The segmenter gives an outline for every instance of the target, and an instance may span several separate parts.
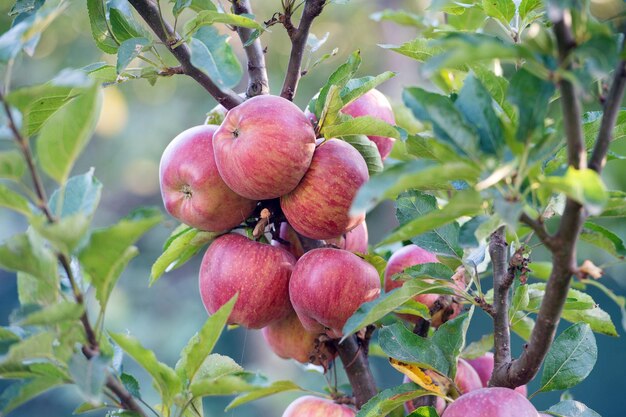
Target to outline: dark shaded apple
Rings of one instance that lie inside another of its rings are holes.
[[[507,388],[494,387],[492,388],[483,388],[475,390],[461,396],[448,406],[441,417],[540,417],[534,406],[522,395],[515,391]]]
[[[493,372],[494,366],[494,355],[491,351],[484,354],[484,355],[474,359],[467,359],[467,362],[475,369],[481,380],[483,387],[487,387],[490,379]],[[515,388],[515,392],[516,391],[525,396],[527,396],[527,386],[523,385]]]
[[[370,116],[395,126],[395,119],[392,108],[387,98],[379,90],[373,89],[344,107],[341,112],[349,115],[353,117]],[[395,139],[386,137],[376,136],[369,136],[369,139],[375,143],[383,160],[389,155],[393,147]]]
[[[220,231],[231,229],[247,218],[256,206],[256,202],[240,196],[230,189],[222,179],[217,169],[214,158],[213,139],[217,126],[211,125],[202,125],[185,130],[173,139],[163,152],[160,163],[160,189],[165,208],[174,217],[186,224],[201,230]]]
[[[299,185],[290,193],[283,196],[280,201],[282,210],[291,226],[299,233],[312,239],[330,239],[341,235],[354,228],[364,220],[365,214],[354,216],[349,215],[350,207],[358,190],[369,178],[366,162],[356,149],[347,143],[338,139],[330,139],[317,148],[310,166]]]
[[[337,238],[325,240],[328,244],[336,245],[338,248],[347,250],[351,252],[360,253],[368,253],[368,232],[366,222],[364,221],[350,231]]]
[[[277,198],[292,191],[298,184],[309,167],[315,148],[315,135],[312,125],[302,111],[293,103],[281,97],[275,96],[263,95],[251,98],[228,112],[219,128],[215,133],[214,143],[216,163],[222,177],[228,186],[242,196],[259,200]]]
[[[353,417],[357,414],[354,410],[348,407],[323,398],[311,396],[303,396],[292,402],[284,412],[282,417]]]
[[[279,247],[286,250],[296,257],[296,259],[300,258],[304,253],[303,246],[297,234],[293,228],[286,222],[282,222],[279,227],[279,240],[272,240],[271,243],[274,246]]]
[[[212,314],[239,292],[237,301],[229,318],[229,324],[239,324],[248,328],[258,329],[266,326],[275,321],[285,318],[292,310],[289,300],[289,280],[296,259],[285,250],[251,240],[239,234],[226,234],[218,238],[210,245],[203,258],[199,276],[199,286],[203,303],[207,311]]]
[[[375,299],[380,294],[380,281],[378,273],[374,267],[351,252],[332,248],[322,248],[309,251],[298,260],[293,271],[289,287],[290,300],[304,327],[311,332],[324,332],[333,339],[341,337],[344,324],[362,303]]]

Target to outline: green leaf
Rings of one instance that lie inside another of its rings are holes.
[[[475,127],[478,133],[480,150],[485,153],[494,155],[499,154],[501,149],[504,144],[504,134],[501,122],[496,113],[493,106],[493,100],[487,89],[483,85],[474,75],[469,75],[465,80],[464,84],[454,105],[461,113],[467,123]],[[484,0],[487,2],[494,0]]]
[[[152,39],[148,31],[147,31],[135,21],[132,13],[126,13],[122,10],[114,7],[109,7],[109,16],[111,28],[117,41],[122,43],[132,38],[146,38],[150,41]]]
[[[379,343],[382,349],[387,355],[400,361],[417,364],[421,367],[435,370],[444,375],[448,374],[450,367],[445,355],[437,345],[430,339],[424,338],[414,334],[400,323],[396,323],[390,326],[386,326],[381,329],[379,335]]]
[[[222,306],[212,315],[207,320],[199,332],[191,338],[181,353],[180,359],[176,366],[176,370],[181,380],[186,380],[193,381],[203,362],[212,351],[220,336],[224,327],[227,323],[229,317],[236,302],[237,294]]]
[[[543,130],[545,120],[548,110],[550,99],[554,93],[555,87],[553,83],[539,78],[523,67],[512,77],[507,94],[508,100],[517,107],[519,116],[517,132],[517,140],[521,142],[529,142],[536,130]]]
[[[471,216],[475,215],[481,211],[483,200],[479,193],[473,190],[466,190],[457,193],[451,198],[447,205],[439,210],[434,210],[399,227],[382,241],[378,244],[379,246],[404,240],[408,240],[423,233],[437,228],[452,222],[462,216]]]
[[[402,407],[404,403],[418,397],[431,394],[430,392],[423,389],[413,383],[406,383],[399,386],[387,389],[379,393],[368,401],[357,413],[355,417],[374,417],[385,416],[397,408]]]
[[[24,197],[6,186],[0,182],[0,207],[4,207],[12,210],[16,212],[24,215],[29,219],[33,214],[30,207],[28,200]],[[1,259],[0,264],[1,266]]]
[[[368,172],[370,176],[382,172],[384,167],[381,157],[376,144],[364,135],[350,135],[341,137],[341,139],[353,146],[363,156],[368,168]]]
[[[582,403],[577,401],[571,400],[564,400],[546,410],[557,417],[601,417],[600,415]]]
[[[81,317],[84,312],[84,306],[68,301],[62,301],[60,302],[49,306],[30,314],[20,321],[19,325],[23,326],[44,325],[51,325],[66,321],[76,320]]]
[[[472,70],[474,74],[485,88],[487,89],[490,95],[503,110],[510,121],[517,121],[517,115],[515,110],[511,103],[506,100],[506,94],[509,87],[509,83],[507,79],[497,75],[487,68],[481,65],[473,65]]]
[[[193,18],[184,25],[183,32],[186,38],[187,37],[197,32],[201,28],[217,23],[222,23],[234,26],[242,27],[264,31],[265,27],[249,17],[227,13],[222,13],[212,10],[205,10],[200,12]]]
[[[494,345],[494,334],[489,334],[483,336],[477,341],[471,343],[466,347],[462,351],[460,356],[465,359],[475,359],[482,356],[493,349]]]
[[[608,200],[608,197],[605,185],[598,173],[590,169],[586,169],[578,170],[570,166],[563,176],[553,176],[545,178],[543,185],[552,192],[559,192],[563,193],[568,197],[580,203],[588,210],[591,215],[597,215],[601,213]]]
[[[626,258],[626,248],[623,241],[619,236],[607,229],[597,224],[588,221],[583,226],[580,238],[583,241],[598,247],[609,253],[617,258],[622,259]]]
[[[462,152],[468,155],[474,155],[477,149],[479,140],[475,130],[465,122],[462,116],[449,98],[438,94],[428,92],[420,88],[414,87],[404,89],[403,96],[403,100],[405,104],[413,113],[417,119],[423,121],[431,123],[436,137],[445,142],[449,143]]]
[[[47,359],[54,360],[53,347],[53,343],[55,343],[56,337],[54,333],[46,331],[44,332],[37,333],[15,344],[10,347],[7,355],[3,359],[3,363],[17,363],[29,361],[37,359]]]
[[[530,336],[535,325],[535,321],[523,312],[517,312],[511,320],[511,330],[513,331],[525,341],[530,341]]]
[[[351,118],[346,121],[341,121],[337,124],[325,124],[322,128],[322,134],[328,139],[341,136],[356,135],[379,136],[400,139],[401,137],[400,133],[396,128],[377,118],[370,116],[359,116],[361,117]]]
[[[191,56],[191,63],[212,79],[217,84],[223,87],[231,88],[237,85],[241,79],[243,71],[240,63],[226,39],[230,38],[226,35],[221,35],[214,27],[202,27],[195,33],[190,42]]]
[[[345,106],[349,104],[365,94],[366,93],[396,75],[394,72],[387,71],[374,77],[370,76],[349,80],[346,85],[341,91],[340,95],[344,105]]]
[[[86,145],[91,136],[98,118],[100,102],[99,88],[95,85],[88,90],[61,108],[45,122],[36,143],[37,152],[42,170],[59,183],[63,184],[67,179],[75,161]]]
[[[29,363],[15,362],[4,361],[0,363],[0,378],[5,379],[22,379],[42,377],[54,378],[58,378],[71,383],[71,378],[67,373],[65,369],[61,369],[56,363],[49,362],[44,359],[39,358]]]
[[[542,0],[522,0],[519,6],[519,14],[522,21],[526,20],[534,12],[542,7]]]
[[[539,391],[545,392],[556,390],[564,390],[572,387],[583,381],[593,369],[597,359],[597,348],[595,338],[589,325],[584,323],[577,323],[562,332],[554,341],[546,357]]]
[[[427,39],[426,39],[421,36],[411,41],[409,41],[400,45],[392,45],[390,44],[378,45],[383,48],[391,50],[416,60],[419,62],[424,62],[443,51],[443,48],[435,46]]]
[[[423,134],[409,135],[405,143],[407,152],[419,159],[429,159],[443,163],[454,162],[463,162],[467,163],[466,159],[461,155],[458,152],[453,146],[443,142],[441,142],[434,138]]]
[[[29,304],[48,305],[56,303],[60,294],[59,276],[56,274],[43,279],[34,276],[23,272],[17,272],[17,278],[18,296],[20,304],[25,305]]]
[[[439,415],[436,410],[435,408],[428,406],[424,406],[418,408],[406,417],[439,417]]]
[[[314,112],[319,121],[323,121],[321,116],[324,112],[328,99],[328,94],[331,89],[335,85],[339,92],[343,89],[354,75],[360,66],[361,60],[360,51],[357,50],[351,54],[347,62],[341,65],[333,72],[324,86],[323,86],[315,103]],[[337,110],[337,113],[343,105],[343,101]]]
[[[136,398],[141,399],[139,382],[131,375],[123,372],[120,376],[120,380],[126,389],[132,396]]]
[[[410,281],[405,282],[403,286],[388,292],[373,300],[362,304],[346,322],[343,328],[343,340],[370,324],[374,323],[381,319],[418,295],[427,293],[444,294],[454,295],[455,293],[452,283],[442,280],[438,280],[435,282],[427,282],[422,279],[415,279]],[[430,276],[426,274],[418,275],[420,272],[411,271],[421,278]],[[440,263],[435,265],[443,266]]]
[[[134,211],[115,225],[96,230],[92,233],[89,242],[79,255],[80,260],[86,273],[88,273],[96,290],[96,297],[103,309],[106,305],[110,294],[121,273],[127,264],[139,251],[132,245],[144,234],[162,220],[162,215],[158,209],[140,209]]]
[[[112,339],[129,355],[151,375],[159,392],[163,398],[165,404],[171,403],[173,397],[182,390],[182,384],[180,379],[174,370],[165,364],[158,361],[153,351],[143,347],[138,340],[131,336],[118,333],[109,333]]]
[[[390,21],[402,25],[407,26],[411,26],[423,29],[427,27],[423,17],[419,15],[402,10],[385,9],[385,10],[371,14],[370,17],[373,20],[377,22],[384,21]]]
[[[608,199],[603,212],[598,216],[603,217],[626,217],[626,192],[622,191],[608,191]]]
[[[104,52],[110,54],[114,54],[117,52],[118,44],[114,38],[108,27],[105,6],[103,0],[87,0],[87,4],[88,12],[92,34],[97,46]]]
[[[50,389],[61,385],[65,383],[62,379],[42,376],[42,377],[33,378],[16,382],[8,386],[0,395],[0,411],[4,414],[6,414],[23,404]]]
[[[126,40],[121,43],[118,50],[118,55],[116,69],[117,73],[121,74],[131,62],[131,61],[137,57],[149,47],[151,46],[151,41],[142,37],[135,37]]]
[[[489,16],[499,20],[507,27],[515,15],[516,6],[513,0],[483,0],[482,4],[484,12]]]
[[[431,339],[434,344],[437,345],[450,365],[448,375],[452,380],[456,374],[456,365],[460,354],[465,344],[467,330],[469,326],[473,312],[473,305],[469,312],[460,315],[442,324],[433,335]]]
[[[0,178],[5,179],[9,179],[19,181],[24,174],[26,170],[26,164],[22,155],[19,151],[13,150],[15,151],[8,151],[0,152]]]
[[[57,275],[57,266],[55,257],[50,250],[45,247],[45,243],[31,233],[15,235],[2,245],[0,245],[0,268],[12,271],[22,271],[27,273],[36,278],[46,281],[54,281]]]
[[[256,390],[267,385],[266,379],[255,374],[244,372],[240,372],[235,374],[227,374],[222,376],[200,379],[192,383],[190,387],[191,394],[195,397],[232,395]]]
[[[227,411],[244,404],[255,400],[279,393],[290,391],[304,391],[304,389],[291,381],[287,380],[285,381],[277,381],[266,387],[260,388],[238,396],[229,403],[225,410]]]
[[[100,200],[102,184],[94,175],[93,168],[86,173],[72,177],[66,182],[64,186],[54,191],[49,201],[49,205],[54,214],[58,217],[63,218],[70,217],[76,214],[82,214],[90,219],[95,212]]]
[[[81,351],[77,351],[72,357],[69,364],[69,371],[75,384],[79,389],[84,400],[92,404],[99,404],[102,400],[102,391],[104,387],[109,359],[105,357],[98,355],[88,360]]]
[[[43,4],[43,0],[17,0],[9,12],[9,16],[13,16],[18,15],[24,13],[31,13],[39,9]]]

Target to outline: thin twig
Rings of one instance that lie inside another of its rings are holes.
[[[553,237],[548,232],[545,227],[545,225],[541,219],[534,219],[524,212],[520,217],[520,221],[530,227],[537,235],[543,244],[544,244],[549,248],[551,248],[553,244]]]

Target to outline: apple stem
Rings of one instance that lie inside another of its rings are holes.
[[[348,338],[342,343],[337,345],[338,352],[349,381],[352,387],[356,407],[359,409],[368,401],[377,394],[378,390],[370,368],[368,359],[366,341],[360,341],[356,335]]]

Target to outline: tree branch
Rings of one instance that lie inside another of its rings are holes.
[[[552,248],[554,241],[553,236],[550,235],[546,229],[542,219],[534,219],[524,212],[520,217],[520,221],[530,227],[537,235],[543,244],[544,243],[548,248]]]
[[[349,337],[342,343],[337,345],[338,352],[352,388],[356,406],[359,409],[370,399],[377,394],[377,390],[375,382],[369,366],[369,362],[367,352],[367,347],[355,335]]]
[[[253,34],[253,30],[248,28],[241,27],[237,27],[237,32],[242,42],[248,60],[247,64],[249,77],[248,87],[246,93],[247,97],[252,97],[264,94],[269,94],[269,84],[265,61],[265,56],[259,37],[246,46]],[[249,0],[232,0],[233,8],[234,13],[239,15],[244,14],[253,14]]]
[[[312,22],[316,17],[320,15],[326,3],[326,0],[306,0],[298,28],[290,37],[292,44],[290,58],[287,71],[281,92],[281,96],[289,100],[293,100],[297,89],[299,80],[301,76],[301,66],[307,39]]]
[[[496,369],[511,360],[509,319],[508,315],[509,307],[509,291],[513,281],[508,273],[507,249],[507,245],[505,237],[505,227],[501,225],[491,236],[489,246],[489,252],[493,267],[493,284],[494,292],[493,313],[494,329],[494,342],[495,352],[494,359],[495,363],[494,368]]]
[[[191,53],[187,45],[183,42],[178,45],[180,38],[173,30],[169,24],[161,19],[157,6],[149,0],[129,0],[130,3],[168,49],[176,58],[180,62],[183,73],[189,76],[195,80],[202,86],[222,105],[228,109],[235,107],[243,101],[235,92],[229,89],[223,89],[214,83],[212,79],[203,72],[194,66],[191,62]]]

